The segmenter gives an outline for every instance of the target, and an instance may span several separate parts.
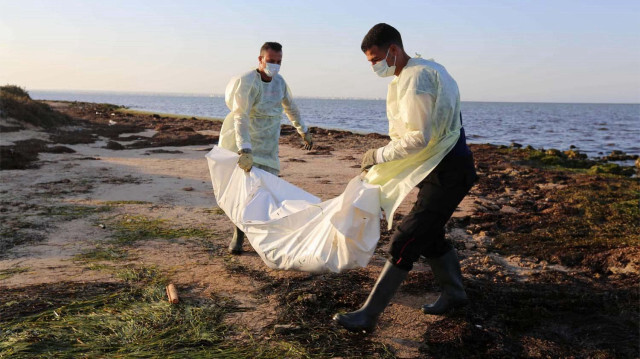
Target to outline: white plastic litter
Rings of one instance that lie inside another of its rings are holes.
[[[217,202],[234,224],[244,231],[252,246],[270,268],[311,272],[335,272],[367,265],[372,255],[380,236],[380,186],[367,184],[359,177],[353,178],[340,196],[323,202],[318,198],[287,182],[267,172],[254,167],[248,174],[237,166],[238,155],[216,145],[207,155],[213,188]]]

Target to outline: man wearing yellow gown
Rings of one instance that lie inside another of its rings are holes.
[[[248,173],[254,166],[278,176],[280,170],[279,153],[279,142],[281,119],[284,112],[302,138],[305,144],[305,149],[310,150],[312,146],[312,139],[307,127],[302,120],[298,109],[293,100],[291,92],[283,77],[278,74],[282,61],[282,46],[276,42],[267,42],[260,48],[259,63],[257,68],[232,79],[227,86],[225,93],[225,102],[231,111],[224,120],[219,139],[219,146],[241,155],[237,165]],[[233,238],[229,246],[230,254],[241,254],[245,234],[236,226]]]
[[[361,47],[376,74],[382,77],[396,76],[389,84],[387,98],[387,114],[391,140],[385,147],[367,150],[362,160],[362,169],[370,171],[366,176],[368,182],[381,185],[382,205],[389,221],[399,204],[414,185],[420,189],[415,205],[393,234],[387,261],[365,304],[357,311],[335,315],[334,320],[351,331],[371,331],[398,288],[421,255],[426,258],[442,291],[437,301],[422,307],[424,313],[438,315],[465,305],[468,299],[463,286],[459,261],[452,245],[445,240],[445,225],[458,205],[477,179],[472,154],[467,146],[460,111],[459,91],[456,83],[443,66],[431,60],[409,57],[404,50],[400,33],[390,25],[382,23],[374,26],[364,38]]]

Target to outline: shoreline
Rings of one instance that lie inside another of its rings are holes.
[[[534,147],[529,144],[525,143],[510,142],[510,144],[502,143],[493,143],[473,140],[473,135],[469,135],[467,138],[467,144],[496,146],[502,148],[506,147],[513,148],[526,148],[530,150],[547,151],[560,151],[564,153],[571,151],[573,156],[587,155],[588,159],[600,162],[601,161],[615,163],[621,166],[630,167],[638,166],[635,161],[640,158],[640,154],[627,153],[617,149],[611,148],[610,154],[594,155],[590,155],[586,152],[582,152],[575,146],[571,144],[568,148],[538,147]],[[76,101],[50,100],[37,100],[46,103],[80,103],[112,106],[117,108],[116,112],[127,113],[134,115],[157,115],[163,117],[181,119],[188,118],[222,122],[224,118],[201,116],[197,116],[186,114],[167,113],[155,111],[132,109],[123,105],[112,104],[108,103],[99,103]],[[386,133],[372,132],[363,132],[354,130],[338,128],[318,126],[310,126],[310,128],[317,128],[323,130],[340,132],[348,134],[362,135],[366,136],[372,134],[389,137]],[[288,123],[282,126],[290,126]],[[470,102],[479,102],[477,101],[467,101]],[[517,104],[522,102],[513,102]],[[637,104],[628,104],[632,106]]]

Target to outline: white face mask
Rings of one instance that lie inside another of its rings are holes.
[[[272,78],[276,76],[279,71],[280,67],[280,65],[278,64],[269,63],[265,62],[265,66],[264,71],[267,76]]]
[[[382,77],[386,77],[394,75],[396,68],[396,60],[397,56],[394,56],[394,65],[392,66],[388,66],[386,59],[387,58],[389,54],[390,48],[389,48],[385,57],[386,58],[382,60],[373,65],[372,66],[373,70],[378,76]]]

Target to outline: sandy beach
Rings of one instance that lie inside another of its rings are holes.
[[[221,124],[218,120],[133,112],[106,104],[49,102],[50,107],[71,117],[73,122],[47,129],[11,119],[2,119],[1,145],[19,167],[0,170],[0,233],[0,358],[39,349],[36,344],[60,340],[32,332],[16,334],[34,316],[50,313],[40,321],[57,320],[58,310],[140,286],[159,288],[170,282],[178,288],[183,308],[224,307],[219,322],[223,339],[219,345],[204,341],[192,348],[218,347],[227,350],[264,350],[256,357],[445,357],[454,352],[453,357],[637,357],[640,248],[637,201],[640,190],[637,178],[603,172],[607,165],[563,154],[542,155],[534,149],[471,145],[481,179],[457,209],[447,228],[447,237],[458,250],[471,304],[464,310],[442,317],[421,314],[420,306],[437,298],[439,291],[425,262],[419,261],[381,318],[376,331],[367,336],[348,333],[331,323],[334,312],[354,310],[363,302],[384,264],[390,233],[383,222],[381,241],[368,267],[340,274],[313,274],[269,270],[246,242],[243,256],[227,255],[226,246],[232,234],[232,224],[216,205],[204,156],[217,141]],[[315,150],[306,152],[292,127],[283,125],[280,144],[281,178],[325,200],[339,195],[350,179],[359,174],[359,160],[366,150],[385,144],[388,137],[314,128]],[[395,215],[399,221],[411,208],[416,190]],[[90,344],[82,348],[85,338],[67,346],[91,351]],[[163,298],[156,301],[170,308]]]

